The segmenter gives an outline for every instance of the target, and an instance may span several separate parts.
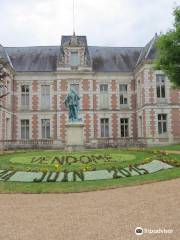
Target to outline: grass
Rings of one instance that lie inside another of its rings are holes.
[[[21,151],[13,153],[6,153],[0,156],[0,169],[14,169],[20,171],[26,170],[30,167],[32,171],[38,171],[45,167],[49,170],[54,170],[54,164],[49,164],[52,162],[49,160],[55,156],[63,156],[72,155],[77,157],[77,158],[81,155],[85,155],[89,156],[94,155],[110,155],[115,162],[111,162],[99,161],[96,163],[92,163],[88,165],[91,167],[96,167],[97,170],[102,169],[106,169],[113,166],[117,166],[126,167],[132,164],[141,164],[145,162],[151,161],[153,159],[157,159],[157,161],[161,157],[175,161],[180,163],[180,154],[169,154],[166,156],[161,156],[158,150],[179,150],[179,145],[172,145],[174,146],[169,146],[149,148],[143,150],[135,149],[108,149],[94,150],[82,152],[70,153],[59,151],[29,151],[27,152]],[[40,183],[31,183],[9,182],[0,181],[0,193],[60,193],[77,192],[92,191],[111,188],[136,185],[153,182],[174,179],[180,177],[180,167],[173,167],[175,168],[160,171],[155,173],[118,179],[93,181],[60,183],[50,183],[46,182]],[[65,170],[71,171],[75,169],[81,169],[85,164],[79,163],[67,164],[63,165],[61,170]],[[35,156],[46,156],[48,160],[47,163],[40,164],[38,163],[30,163],[31,158]],[[127,157],[132,156],[134,157]]]

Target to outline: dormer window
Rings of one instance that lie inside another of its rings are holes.
[[[71,66],[78,66],[79,64],[79,58],[78,51],[71,51]]]
[[[58,71],[72,71],[70,70],[77,71],[92,71],[92,69],[89,52],[87,42],[87,40],[85,36],[76,36],[74,33],[73,36],[63,36],[61,42],[60,52],[59,57],[59,62],[57,68]]]

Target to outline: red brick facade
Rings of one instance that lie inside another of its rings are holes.
[[[171,122],[172,126],[172,134],[175,138],[179,138],[180,134],[180,109],[173,109],[171,110],[172,120],[172,124]]]
[[[67,91],[68,89],[68,81],[66,80],[61,80],[60,87],[60,89],[58,90],[63,91]]]
[[[93,110],[96,110],[97,108],[97,96],[95,95],[93,95]]]
[[[117,103],[118,99],[116,94],[112,94],[111,99],[111,106],[112,110],[116,110],[117,108]]]
[[[108,119],[109,140],[115,141],[121,139],[121,125],[120,118],[128,118],[128,139],[142,139],[143,143],[160,143],[164,141],[171,143],[180,141],[180,92],[176,89],[172,88],[169,81],[166,81],[166,97],[163,99],[157,99],[156,77],[156,73],[148,63],[146,68],[142,66],[135,74],[125,73],[102,73],[86,72],[73,70],[69,72],[55,73],[55,72],[39,75],[35,73],[26,73],[24,81],[21,75],[17,75],[17,79],[9,79],[10,83],[11,95],[3,98],[1,102],[2,108],[0,111],[0,140],[7,140],[7,121],[11,122],[9,135],[12,140],[21,140],[21,120],[29,120],[30,139],[42,139],[41,122],[42,119],[49,120],[50,124],[50,139],[58,141],[62,144],[66,144],[66,125],[68,122],[68,112],[64,105],[64,101],[70,88],[70,84],[79,84],[80,106],[80,113],[84,126],[83,134],[85,144],[89,144],[105,139],[101,135],[102,123],[101,119]],[[50,109],[43,109],[41,105],[41,84],[50,85],[50,91],[49,98],[50,100]],[[168,132],[159,137],[158,126],[158,114],[163,114],[167,115],[167,126]],[[22,96],[21,87],[25,82],[29,87],[29,105],[27,109],[21,109]],[[121,106],[120,97],[119,84],[127,84],[127,102],[125,106]],[[101,95],[100,84],[108,84],[107,93]],[[67,51],[67,58],[65,61],[69,62],[71,53]],[[141,118],[142,116],[142,128],[141,135],[139,132]],[[107,99],[108,106],[102,106],[102,99],[105,103]],[[83,61],[84,56],[80,48],[81,61]]]
[[[14,140],[18,139],[18,120],[16,115],[14,114],[12,118],[12,130],[13,128],[12,135],[12,139]]]
[[[66,134],[66,130],[65,126],[66,122],[66,115],[64,114],[63,113],[60,117],[60,138],[64,144],[65,142]]]
[[[83,97],[83,103],[82,101],[83,105],[83,110],[88,110],[90,107],[90,98],[88,94],[84,94]]]
[[[57,114],[54,114],[52,120],[52,126],[53,138],[56,139],[57,139]]]
[[[176,89],[172,89],[171,92],[170,96],[171,102],[172,103],[174,104],[179,103],[180,99],[180,94],[178,90]]]
[[[38,118],[36,114],[35,113],[32,117],[32,139],[38,139],[38,134],[39,136],[38,131],[38,124],[39,126],[38,122]]]
[[[117,138],[118,136],[118,118],[116,113],[112,114],[112,136],[113,138]]]
[[[85,139],[86,143],[88,143],[90,139],[90,135],[91,123],[91,119],[90,114],[87,113],[85,116],[85,132],[84,130]]]
[[[156,133],[155,124],[155,114],[153,109],[151,109],[150,114],[150,127],[152,134],[152,138],[155,138]]]
[[[32,92],[35,93],[38,91],[38,82],[34,80],[32,83]]]
[[[89,89],[89,80],[83,80],[82,83],[82,87],[83,91],[88,91]]]
[[[37,95],[33,95],[35,96],[32,96],[32,109],[33,111],[37,111],[38,110],[39,102],[39,97]]]
[[[93,116],[93,120],[94,134],[94,135],[95,140],[98,136],[98,123],[97,114],[94,114]]]

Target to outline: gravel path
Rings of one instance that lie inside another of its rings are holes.
[[[95,192],[68,194],[44,194],[39,195],[27,194],[0,194],[0,239],[5,240],[97,240],[126,240],[147,239],[164,240],[169,239],[180,240],[180,179],[138,186],[115,189]],[[172,229],[175,231],[171,234],[145,234],[142,236],[135,236],[134,229],[138,226],[150,229]]]

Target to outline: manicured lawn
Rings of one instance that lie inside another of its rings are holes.
[[[12,182],[0,181],[0,193],[16,193],[14,192],[22,193],[46,193],[51,192],[58,193],[77,192],[88,191],[134,185],[157,181],[167,180],[180,177],[180,154],[170,154],[162,153],[158,150],[179,150],[179,145],[174,145],[174,146],[140,149],[107,149],[91,150],[80,152],[70,153],[59,151],[22,151],[0,155],[0,169],[18,171],[42,171],[40,172],[49,171],[57,171],[58,166],[61,172],[68,171],[77,171],[81,170],[85,171],[109,169],[120,167],[124,168],[127,167],[147,163],[153,160],[159,160],[167,162],[167,163],[175,166],[171,169],[161,170],[161,171],[140,176],[135,176],[116,179],[78,182],[58,182],[50,183],[46,182],[38,183],[28,183]]]

